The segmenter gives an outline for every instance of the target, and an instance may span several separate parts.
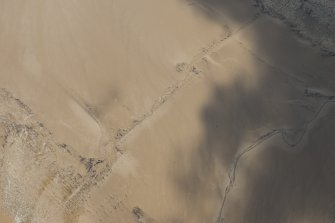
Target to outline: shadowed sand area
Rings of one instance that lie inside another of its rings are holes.
[[[331,4],[328,0],[319,6],[314,0],[289,2],[265,0],[145,0],[141,1],[111,0],[82,1],[68,0],[53,1],[49,0],[0,0],[0,204],[15,221],[6,218],[5,213],[0,212],[0,222],[65,223],[185,223],[330,223],[335,221],[334,161],[335,101],[335,58],[331,50],[332,23],[326,15],[319,16]],[[316,30],[328,33],[320,37]],[[301,13],[296,5],[301,3]]]

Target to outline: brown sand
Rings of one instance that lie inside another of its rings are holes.
[[[7,216],[3,214],[0,214],[0,222],[5,223],[12,223],[15,221],[13,221]]]
[[[99,0],[94,2],[86,0],[34,1],[0,0],[0,88],[0,203],[17,222],[79,223],[104,222],[180,223],[227,222],[263,223],[274,222],[333,222],[335,217],[331,214],[334,206],[333,177],[333,149],[335,82],[335,58],[322,56],[319,49],[300,39],[283,23],[261,14],[251,1],[238,0],[182,1],[178,0],[164,1],[147,0],[136,2]]]

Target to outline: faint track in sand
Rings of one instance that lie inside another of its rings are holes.
[[[91,118],[94,123],[96,123],[99,129],[99,136],[100,134],[98,141],[98,151],[101,151],[101,149],[104,137],[105,137],[105,131],[103,125],[99,119],[94,113],[93,108],[88,105],[89,104],[85,102],[83,98],[82,98],[77,94],[73,91],[60,84],[59,84],[61,87],[72,100],[75,103]]]
[[[217,218],[216,223],[220,223],[224,222],[223,212],[229,193],[234,186],[235,182],[236,175],[236,171],[238,164],[242,157],[252,150],[256,149],[260,145],[274,137],[280,134],[283,142],[290,147],[293,148],[300,145],[306,135],[310,129],[310,126],[316,122],[320,116],[321,112],[329,105],[334,105],[335,100],[327,100],[322,104],[309,121],[305,123],[302,132],[301,136],[295,142],[291,142],[286,138],[288,129],[284,128],[276,129],[272,130],[261,136],[257,139],[254,143],[247,147],[237,154],[232,163],[228,176],[229,182],[226,187],[225,190],[218,217]]]
[[[184,78],[180,81],[173,85],[168,87],[162,95],[155,100],[149,111],[142,115],[140,119],[135,122],[130,126],[122,131],[122,135],[116,138],[116,140],[114,144],[114,148],[116,152],[120,153],[120,156],[115,160],[108,160],[103,169],[97,174],[92,176],[88,176],[86,181],[81,185],[70,195],[66,201],[66,205],[69,206],[75,205],[76,206],[80,199],[80,196],[85,194],[85,192],[88,192],[93,185],[105,179],[112,170],[113,166],[116,162],[125,152],[122,147],[131,133],[135,132],[142,124],[156,113],[164,104],[181,90],[184,86],[190,82],[195,78],[200,76],[200,73],[197,69],[196,64],[200,62],[204,58],[209,55],[217,51],[225,44],[226,40],[230,39],[239,32],[253,23],[260,17],[260,14],[256,14],[250,21],[248,21],[233,33],[228,29],[228,33],[224,33],[224,36],[218,40],[215,40],[206,45],[208,46],[202,48],[201,52],[195,55],[189,63],[185,65],[181,73],[184,73]],[[70,94],[77,103],[81,107],[102,127],[102,125],[98,119],[94,115],[90,113],[85,104],[79,98],[74,95]]]
[[[238,33],[245,28],[250,25],[258,19],[260,15],[256,14],[250,21],[248,21],[233,33],[230,30],[228,26],[227,27],[228,31],[224,35],[223,37],[210,42],[207,46],[202,48],[200,52],[194,56],[190,62],[185,65],[181,72],[185,75],[183,79],[174,85],[168,87],[163,94],[157,99],[156,99],[148,112],[142,115],[142,118],[138,120],[134,124],[127,128],[125,130],[123,135],[117,139],[116,146],[118,147],[118,151],[122,151],[120,148],[127,138],[131,132],[135,131],[142,123],[155,114],[156,111],[160,109],[163,105],[188,83],[192,81],[195,78],[201,76],[201,71],[197,69],[197,63],[198,63],[207,56],[208,56],[217,51],[225,44],[225,40],[230,39]]]

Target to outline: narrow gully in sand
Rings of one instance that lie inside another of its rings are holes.
[[[335,100],[327,100],[321,105],[317,111],[309,121],[304,124],[301,136],[300,136],[296,142],[289,142],[286,136],[288,130],[284,128],[279,129],[275,129],[268,132],[259,137],[253,144],[244,149],[239,153],[237,155],[233,161],[229,172],[228,173],[228,183],[225,189],[222,203],[219,212],[216,223],[223,223],[224,221],[223,211],[230,192],[233,189],[236,177],[236,171],[239,163],[242,157],[246,155],[250,152],[256,149],[261,145],[267,141],[268,141],[274,137],[280,135],[283,142],[292,149],[300,145],[310,130],[312,125],[317,122],[320,115],[324,109],[328,106],[334,106]],[[330,96],[333,97],[335,96]]]

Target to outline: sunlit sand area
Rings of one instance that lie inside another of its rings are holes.
[[[9,217],[4,215],[5,214],[1,214],[0,217],[0,221],[4,223],[12,223],[13,222]]]
[[[298,0],[161,0],[128,1],[124,0],[54,0],[0,0],[0,223],[111,223],[191,223],[335,223],[335,149],[335,19],[334,1]]]

